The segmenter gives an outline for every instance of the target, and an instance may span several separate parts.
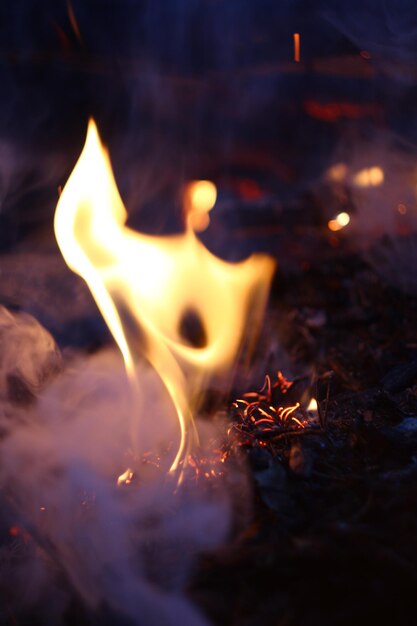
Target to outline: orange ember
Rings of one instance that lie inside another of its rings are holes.
[[[259,445],[264,446],[273,439],[291,431],[303,429],[309,424],[309,416],[301,409],[300,402],[292,403],[286,398],[294,383],[287,380],[278,370],[275,382],[267,375],[263,386],[259,391],[246,393],[239,399],[232,403],[232,425],[229,429],[229,434],[237,433],[240,439],[240,443],[247,444],[257,443]]]
[[[294,52],[294,61],[296,62],[300,62],[300,35],[299,33],[295,33],[293,34]]]

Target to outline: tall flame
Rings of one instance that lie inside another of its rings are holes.
[[[123,356],[127,373],[134,389],[139,383],[135,371],[135,365],[142,352],[160,376],[175,406],[181,429],[181,440],[171,468],[174,472],[185,460],[197,438],[192,415],[192,398],[207,376],[227,371],[233,363],[244,338],[244,331],[248,326],[252,336],[261,319],[274,269],[274,261],[266,255],[254,255],[243,262],[232,264],[218,258],[208,251],[194,233],[192,214],[188,216],[184,234],[162,237],[150,236],[133,231],[125,225],[127,214],[116,185],[108,153],[101,141],[94,121],[90,120],[85,144],[78,161],[60,197],[55,214],[55,234],[64,259],[70,268],[85,280]],[[190,318],[198,329],[198,340],[190,339],[184,330]]]

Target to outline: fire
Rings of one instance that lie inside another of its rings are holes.
[[[301,407],[299,402],[292,404],[287,400],[288,393],[292,388],[294,383],[286,379],[279,370],[275,380],[271,380],[270,375],[266,375],[263,387],[258,391],[245,393],[242,397],[231,404],[232,414],[232,424],[227,432],[231,437],[237,433],[240,444],[249,445],[257,444],[265,447],[267,441],[271,441],[275,438],[280,438],[284,433],[305,429],[308,424],[307,416]]]
[[[127,214],[116,185],[108,153],[102,143],[94,121],[90,120],[86,142],[78,161],[60,196],[55,215],[55,234],[64,259],[70,268],[85,280],[123,356],[133,393],[140,383],[136,374],[136,363],[144,355],[160,376],[176,409],[181,431],[180,442],[170,469],[174,472],[185,463],[193,446],[198,440],[192,413],[198,408],[193,401],[208,377],[229,372],[240,348],[249,348],[263,313],[275,264],[269,256],[257,254],[239,263],[228,263],[213,255],[196,236],[194,229],[195,213],[207,212],[215,202],[215,193],[211,187],[210,203],[207,199],[208,185],[203,195],[206,199],[204,207],[191,201],[184,234],[163,237],[149,236],[133,231],[125,225]],[[133,415],[132,445],[135,450],[137,417]],[[245,336],[245,329],[250,329],[250,337]]]
[[[126,468],[128,469],[118,477],[117,481],[117,485],[119,486],[123,484],[129,485],[132,481],[134,476],[134,474],[130,468]]]

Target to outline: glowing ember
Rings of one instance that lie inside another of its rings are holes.
[[[307,410],[309,412],[313,412],[311,413],[317,412],[318,408],[317,401],[315,398],[311,398],[311,399],[308,405]]]
[[[378,166],[374,166],[374,167],[362,169],[353,177],[353,182],[356,186],[361,188],[372,187],[376,187],[382,185],[385,177],[384,172],[382,168]]]
[[[95,123],[91,119],[83,151],[59,199],[55,216],[55,233],[63,256],[70,268],[84,278],[121,351],[134,395],[139,385],[136,374],[136,364],[143,354],[159,374],[177,412],[181,433],[178,449],[172,462],[171,472],[183,466],[197,438],[192,413],[197,408],[191,399],[197,397],[208,377],[228,373],[244,340],[247,349],[257,330],[262,317],[275,264],[269,256],[257,254],[240,263],[228,263],[212,255],[197,238],[194,231],[196,215],[207,212],[215,203],[215,190],[211,183],[201,181],[191,194],[185,234],[166,237],[153,237],[136,232],[125,226],[127,216],[114,179],[109,157],[100,139]],[[137,426],[138,416],[132,411],[131,437],[133,450],[137,450],[138,435]],[[247,327],[251,332],[251,338],[244,337]]]
[[[304,429],[308,423],[307,417],[300,407],[300,403],[291,404],[286,400],[286,396],[294,383],[286,379],[279,371],[275,380],[272,384],[270,377],[266,376],[264,384],[260,391],[246,393],[232,404],[233,414],[233,422],[229,430],[229,435],[236,431],[241,438],[242,443],[266,445],[265,442],[292,430]]]
[[[300,35],[299,33],[295,33],[293,34],[294,52],[294,61],[296,62],[300,62]]]

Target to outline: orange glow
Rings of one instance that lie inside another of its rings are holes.
[[[328,225],[329,230],[336,232],[341,230],[345,227],[350,223],[350,218],[349,214],[345,212],[342,212],[337,215],[335,219],[329,220]]]
[[[293,34],[294,52],[294,61],[296,62],[300,62],[300,35],[299,33],[295,33]]]
[[[374,166],[370,168],[365,168],[356,173],[353,179],[354,184],[358,187],[364,188],[369,187],[376,187],[382,185],[385,177],[384,172],[382,168],[378,166]]]
[[[292,415],[296,409],[300,408],[300,404],[298,401],[295,405],[288,407],[287,407],[283,409],[280,407],[279,412],[280,410],[280,417],[281,421],[285,423]],[[293,421],[296,418],[292,417]]]
[[[190,221],[190,225],[194,231],[200,232],[205,230],[208,226],[210,222],[209,213],[216,203],[217,197],[217,189],[213,182],[207,180],[191,181],[186,186],[184,196],[184,206],[186,218]]]
[[[348,173],[348,168],[346,164],[342,163],[338,163],[333,165],[327,170],[326,175],[327,179],[333,182],[342,182],[346,180]]]
[[[292,417],[292,421],[294,422],[300,427],[304,429],[305,427],[303,423],[297,418],[296,417]]]
[[[312,398],[311,398],[307,408],[307,411],[312,412],[316,412],[318,408],[317,401],[314,397]]]
[[[328,221],[328,227],[330,231],[336,232],[342,229],[343,227],[334,219]]]
[[[136,374],[136,364],[144,355],[160,376],[176,410],[181,430],[180,442],[171,465],[171,471],[181,470],[198,438],[193,421],[194,401],[209,376],[225,375],[230,369],[240,348],[249,348],[262,317],[275,264],[270,257],[258,253],[239,263],[228,263],[211,254],[194,234],[194,212],[208,211],[215,203],[215,194],[211,186],[211,201],[204,192],[205,204],[195,206],[193,193],[187,216],[186,229],[183,234],[163,237],[150,236],[133,231],[125,225],[127,214],[117,188],[108,154],[101,141],[94,121],[90,119],[86,142],[78,161],[60,196],[55,215],[55,234],[64,259],[70,268],[84,278],[123,356],[133,392],[141,385]],[[139,417],[132,412],[131,438],[133,450],[137,449],[137,425]],[[196,342],[185,333],[186,322],[191,318],[199,330]]]
[[[323,122],[334,123],[343,118],[352,119],[358,119],[370,116],[372,117],[378,114],[379,110],[377,105],[372,103],[359,105],[348,102],[323,102],[309,99],[304,102],[304,109],[308,115]]]
[[[404,204],[401,203],[397,205],[397,209],[400,214],[403,215],[407,214],[407,206]]]
[[[253,180],[249,179],[242,179],[237,182],[236,187],[238,192],[244,199],[253,200],[257,200],[263,197],[263,192],[258,183]]]

